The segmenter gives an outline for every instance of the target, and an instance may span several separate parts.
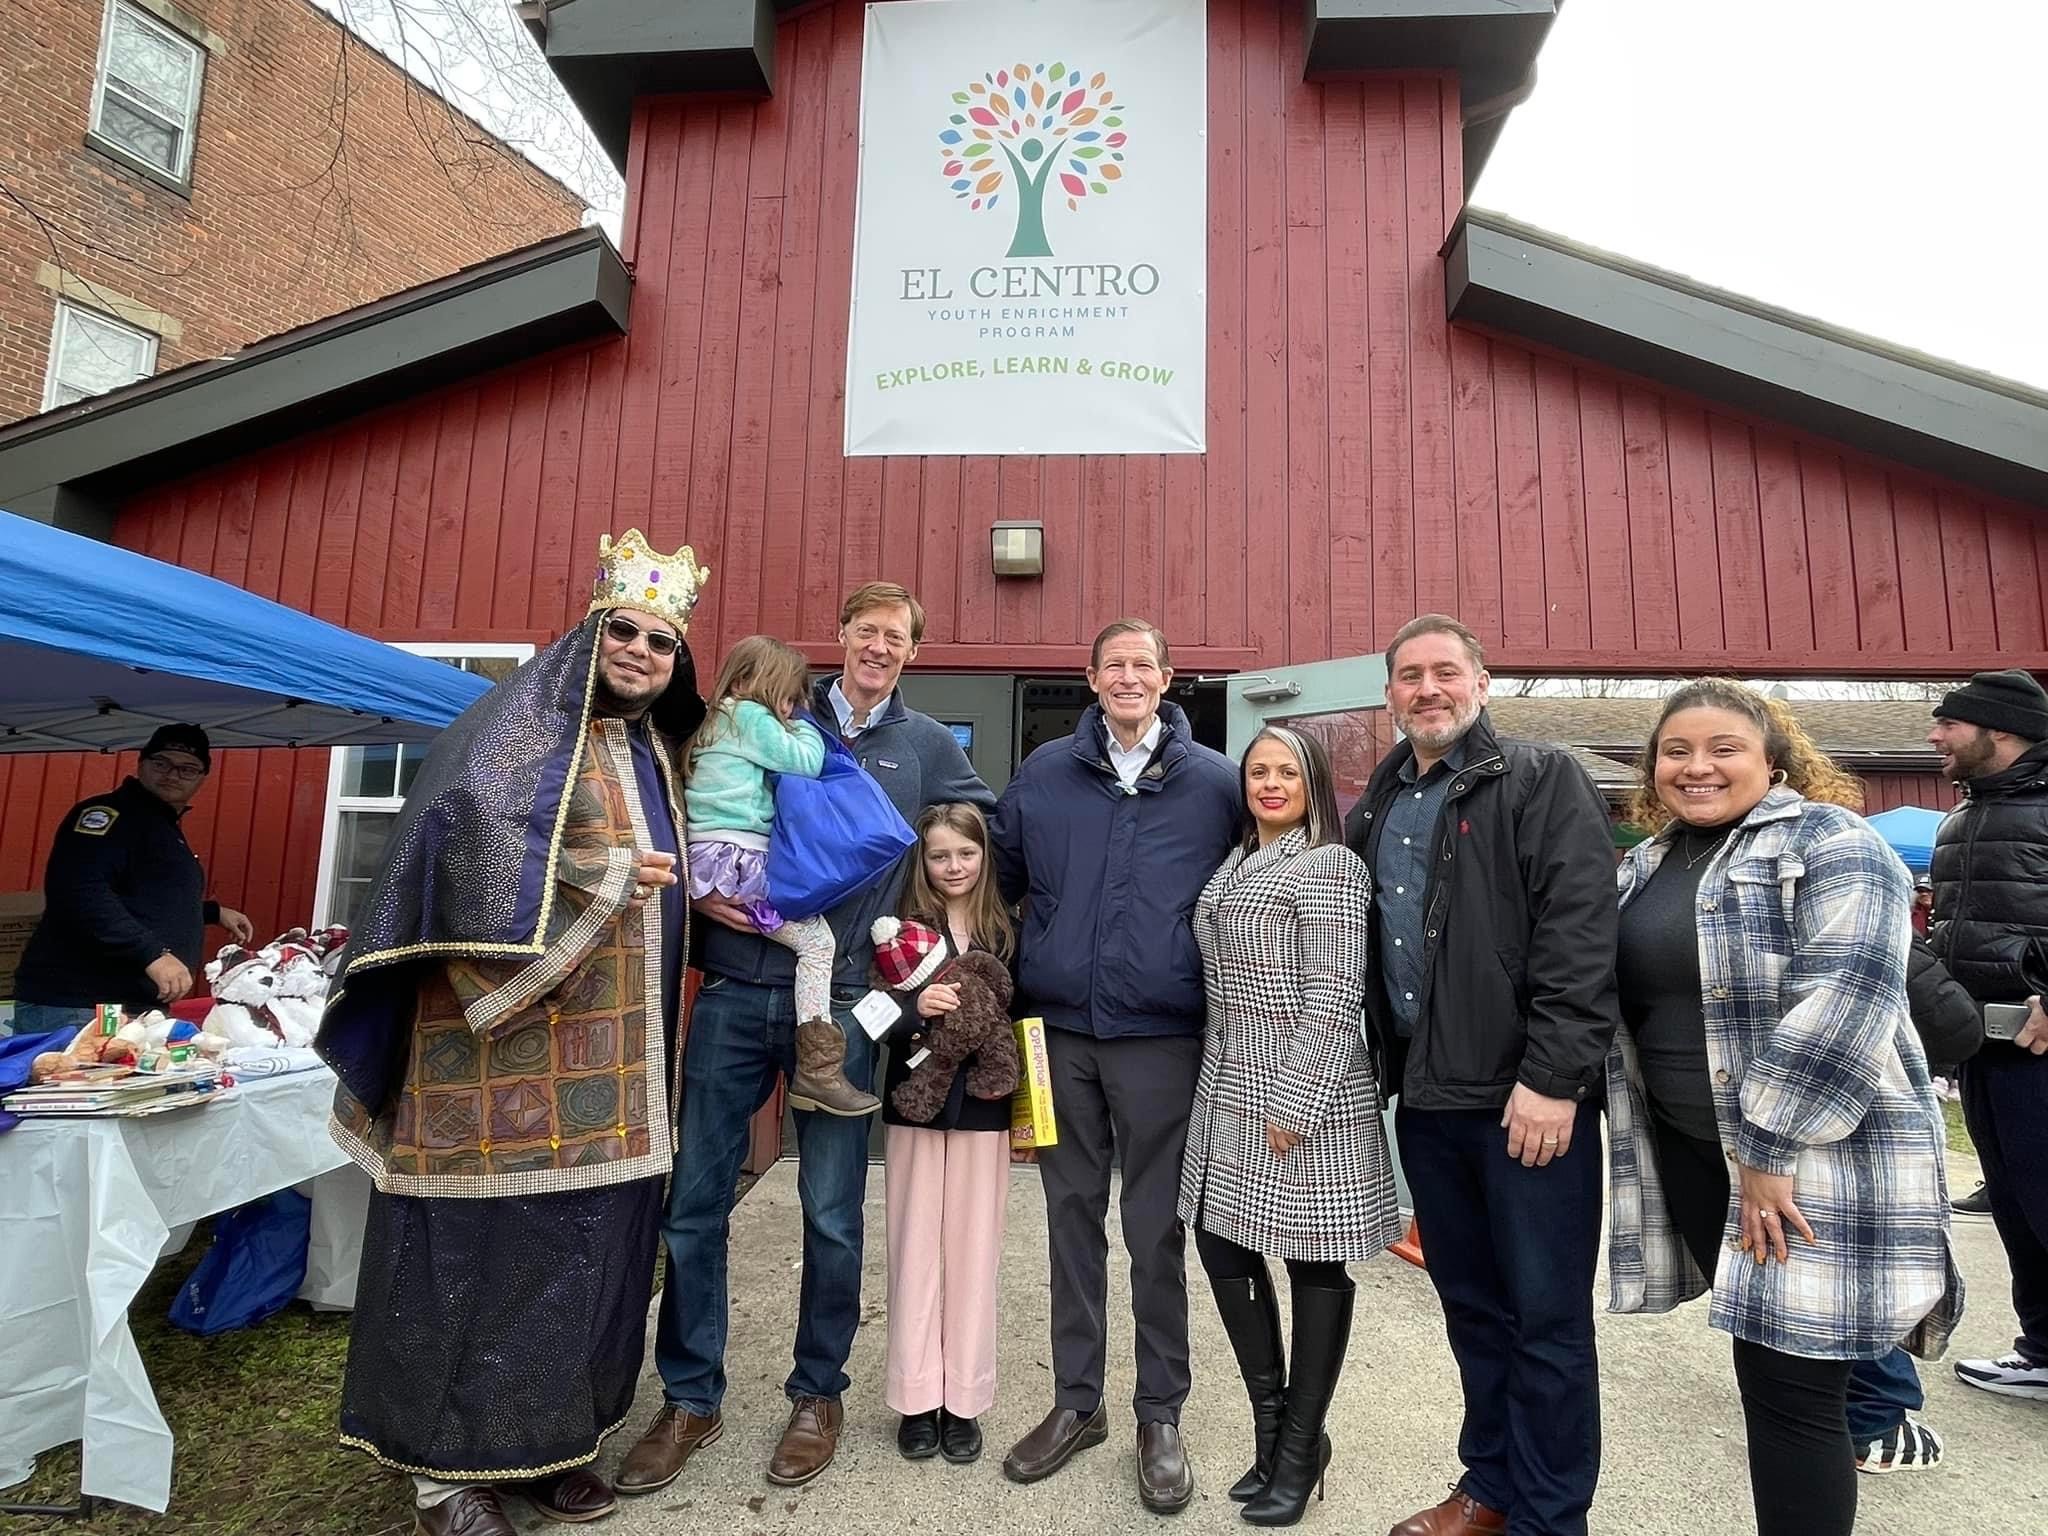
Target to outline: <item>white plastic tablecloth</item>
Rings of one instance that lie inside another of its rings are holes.
[[[314,1202],[307,1282],[299,1294],[318,1306],[351,1306],[369,1181],[343,1155],[326,1131],[335,1079],[324,1069],[243,1082],[221,1100],[196,1109],[131,1119],[27,1121],[0,1137],[0,1488],[27,1477],[39,1452],[75,1440],[83,1440],[82,1493],[162,1512],[169,1501],[173,1444],[128,1325],[127,1309],[161,1255],[179,1246],[193,1222],[278,1190],[308,1183]]]

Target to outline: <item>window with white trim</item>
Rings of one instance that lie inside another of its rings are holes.
[[[91,131],[98,140],[176,183],[189,180],[205,59],[204,47],[127,0],[109,0],[93,101]]]
[[[338,748],[331,752],[330,775],[312,920],[313,927],[351,923],[385,862],[391,831],[429,749],[425,743]],[[535,653],[531,643],[398,644],[399,649],[444,660],[459,669],[500,682]]]
[[[152,374],[156,368],[158,336],[93,310],[61,301],[57,303],[43,402],[45,411],[104,393]]]

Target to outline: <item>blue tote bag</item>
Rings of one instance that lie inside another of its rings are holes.
[[[795,919],[819,915],[889,872],[916,838],[879,784],[861,766],[848,747],[832,731],[819,727],[826,745],[826,758],[819,778],[778,774],[774,787],[775,815],[765,864],[770,903],[786,917]]]

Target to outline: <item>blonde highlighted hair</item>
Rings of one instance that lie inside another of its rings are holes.
[[[729,722],[728,704],[748,699],[778,713],[786,706],[800,709],[807,700],[810,667],[801,653],[775,637],[756,635],[739,640],[725,656],[711,694],[708,711],[688,744],[685,772],[693,771],[700,752],[717,740]]]
[[[1861,811],[1864,801],[1859,780],[1839,767],[1812,739],[1787,703],[1729,677],[1703,677],[1684,684],[1667,698],[1638,763],[1639,782],[1627,809],[1628,820],[1650,832],[1659,831],[1674,818],[1656,794],[1654,778],[1659,745],[1666,723],[1680,711],[1700,707],[1723,709],[1746,718],[1761,735],[1765,757],[1783,784],[1809,800]]]
[[[924,863],[924,844],[931,831],[943,827],[974,843],[983,854],[982,877],[970,901],[972,941],[1007,963],[1016,948],[1014,922],[997,889],[987,821],[980,809],[969,802],[937,804],[923,810],[913,824],[918,841],[898,913],[947,932],[947,900],[931,883]]]

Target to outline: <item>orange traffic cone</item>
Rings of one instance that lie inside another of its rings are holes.
[[[1399,1258],[1419,1268],[1426,1268],[1418,1227],[1412,1216],[1406,1236],[1391,1246],[1389,1251]]]

